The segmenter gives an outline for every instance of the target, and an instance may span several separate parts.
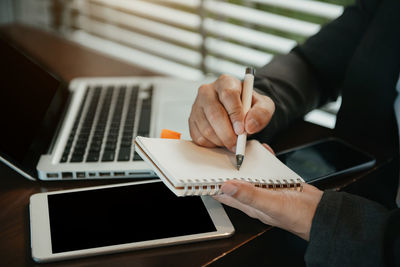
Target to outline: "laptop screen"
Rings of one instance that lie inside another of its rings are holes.
[[[36,168],[36,164],[41,154],[46,152],[63,110],[68,96],[68,91],[63,89],[62,82],[16,48],[0,37],[0,84],[1,88],[0,93],[0,121],[1,125],[0,136],[0,150],[1,156],[19,168],[29,173],[32,177],[37,177]]]

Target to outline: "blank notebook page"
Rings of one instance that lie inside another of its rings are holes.
[[[239,171],[236,168],[236,155],[224,148],[207,148],[199,146],[190,141],[185,140],[165,139],[138,137],[137,139],[140,145],[145,152],[164,174],[176,185],[181,185],[190,182],[212,182],[212,180],[237,178],[273,180],[273,182],[301,178],[280,161],[257,141],[253,140],[247,142],[245,158]]]

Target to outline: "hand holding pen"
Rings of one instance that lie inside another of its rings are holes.
[[[235,153],[236,150],[237,136],[243,133],[252,134],[259,132],[268,124],[275,110],[275,106],[271,98],[265,96],[253,91],[252,96],[252,105],[246,115],[244,113],[241,97],[243,86],[242,82],[238,79],[225,74],[212,83],[203,85],[199,88],[197,96],[192,108],[189,120],[189,124],[191,137],[196,144],[207,147],[223,146]]]

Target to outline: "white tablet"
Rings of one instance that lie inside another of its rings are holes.
[[[133,250],[228,237],[234,233],[234,229],[221,204],[208,196],[184,198],[177,197],[162,183],[157,180],[123,184],[35,194],[30,197],[30,218],[32,258],[38,262],[45,262]]]

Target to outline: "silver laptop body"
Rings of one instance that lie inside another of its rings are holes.
[[[49,149],[48,153],[41,156],[37,166],[38,175],[41,180],[85,179],[151,177],[155,176],[148,166],[134,151],[133,140],[136,135],[155,137],[160,137],[162,129],[169,129],[182,133],[182,138],[189,139],[188,120],[192,104],[195,98],[198,86],[202,83],[171,78],[158,77],[154,78],[132,77],[115,77],[113,78],[82,78],[73,80],[70,84],[69,89],[72,93],[72,98],[65,117],[53,146]]]
[[[189,139],[188,122],[189,114],[199,86],[203,83],[210,82],[213,78],[197,82],[165,77],[139,77],[77,78],[67,84],[40,64],[13,45],[0,37],[0,85],[0,160],[25,177],[34,180],[79,180],[119,178],[139,178],[154,177],[156,176],[134,151],[133,140],[137,135],[159,137],[163,128],[181,132],[182,138]]]

